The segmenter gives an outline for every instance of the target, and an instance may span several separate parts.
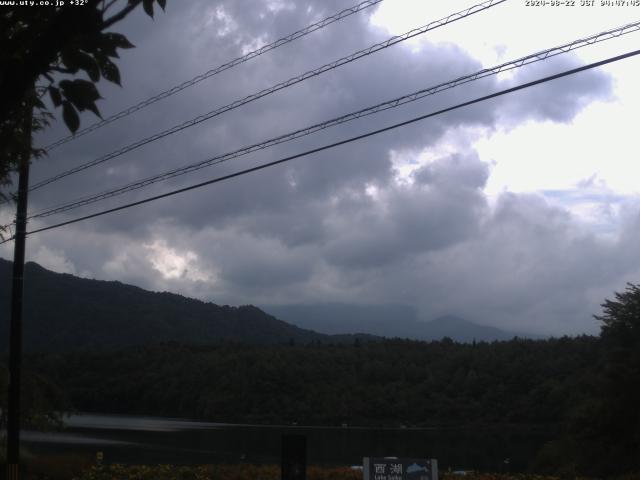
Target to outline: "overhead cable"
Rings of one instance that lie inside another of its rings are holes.
[[[214,68],[191,79],[125,109],[70,135],[64,137],[43,148],[50,151],[61,145],[71,141],[145,108],[161,100],[171,96],[202,81],[282,46],[292,42],[309,34],[379,3],[384,0],[366,0],[354,6],[350,7],[288,35]]]
[[[511,93],[591,69],[635,56],[640,55],[640,50],[635,50],[627,53],[565,71],[506,89],[449,107],[366,133],[287,157],[203,182],[123,205],[30,231],[26,234],[33,234],[54,229],[130,208],[224,181],[287,162],[296,159],[360,140],[411,124],[455,110],[476,104]],[[0,245],[14,239],[10,238],[0,242]]]
[[[222,114],[308,79],[319,75],[414,37],[485,10],[508,0],[488,0],[461,11],[451,14],[444,18],[431,22],[426,25],[409,31],[401,35],[392,37],[386,40],[322,66],[255,93],[185,122],[128,145],[110,153],[36,183],[29,188],[32,191],[71,175],[100,164],[150,143],[198,124]]]
[[[145,187],[172,178],[186,174],[264,149],[321,131],[328,128],[403,105],[476,80],[517,68],[586,46],[640,30],[640,21],[632,23],[541,51],[467,75],[399,97],[347,114],[251,145],[195,163],[177,168],[112,189],[80,198],[31,214],[28,219],[41,218],[64,212]]]

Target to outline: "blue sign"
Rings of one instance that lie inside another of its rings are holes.
[[[438,480],[437,459],[416,459],[385,457],[386,458],[365,457],[363,460],[363,476],[364,480]]]

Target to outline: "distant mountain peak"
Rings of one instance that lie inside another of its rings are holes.
[[[420,320],[417,308],[405,305],[388,305],[376,306],[370,305],[334,304],[263,306],[263,309],[288,322],[301,327],[328,334],[342,334],[359,332],[392,338],[396,337],[420,340],[438,340],[447,337],[459,342],[508,340],[516,336],[539,338],[532,335],[514,333],[468,321],[456,315],[442,315],[430,321]]]
[[[468,321],[458,316],[452,315],[444,315],[435,318],[427,323],[434,325],[469,325],[467,324],[480,325],[473,322]]]

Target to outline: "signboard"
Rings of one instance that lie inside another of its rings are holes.
[[[383,458],[365,457],[363,460],[363,476],[364,480],[438,480],[437,459],[430,459],[397,458],[387,457]]]

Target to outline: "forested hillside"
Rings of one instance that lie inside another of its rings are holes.
[[[598,353],[596,339],[591,337],[542,341],[520,340],[496,343],[459,344],[448,341],[425,343],[400,340],[350,345],[260,346],[252,345],[188,346],[169,344],[108,354],[71,354],[34,358],[35,365],[69,394],[72,404],[81,411],[144,414],[203,419],[220,422],[255,423],[272,423],[384,425],[408,425],[530,424],[545,425],[556,424],[585,397]]]
[[[30,353],[25,360],[25,413],[33,424],[51,421],[50,413],[70,408],[86,412],[144,414],[236,423],[331,425],[477,427],[519,425],[554,430],[556,438],[540,455],[544,461],[566,472],[608,473],[636,471],[640,466],[640,388],[640,287],[632,285],[603,304],[601,336],[536,340],[514,339],[509,341],[457,343],[447,338],[440,341],[383,340],[372,336],[329,336],[298,328],[280,321],[257,308],[219,306],[167,293],[155,293],[114,282],[102,282],[52,273],[34,264],[27,264],[25,339]],[[9,262],[0,261],[0,306],[7,311]],[[0,409],[5,401],[6,371],[0,367]],[[0,338],[6,338],[6,322],[1,322]]]
[[[71,275],[51,272],[34,263],[26,263],[25,280],[24,340],[26,352],[53,352],[75,350],[102,350],[172,341],[199,344],[208,344],[225,341],[241,341],[249,343],[324,342],[354,341],[352,336],[328,336],[287,324],[253,306],[220,306],[166,292],[158,293],[113,281],[109,282],[81,278]],[[11,262],[0,259],[0,316],[8,319],[10,287]],[[7,350],[8,322],[4,321],[0,323],[0,351]],[[366,334],[358,337],[366,340]]]

